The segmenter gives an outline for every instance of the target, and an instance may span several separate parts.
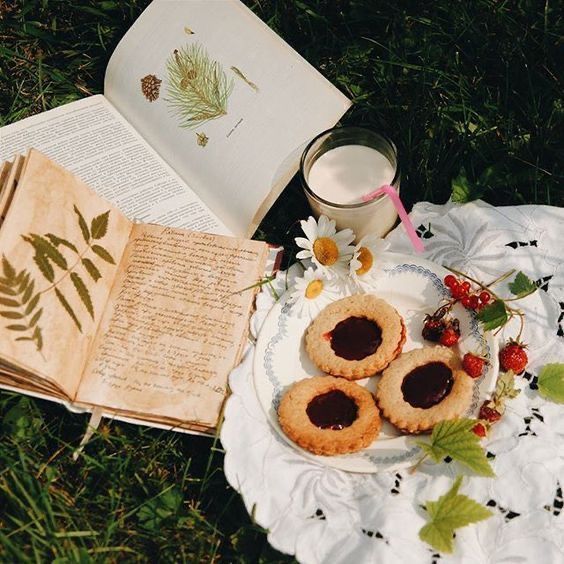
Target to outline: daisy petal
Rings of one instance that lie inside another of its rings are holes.
[[[304,233],[309,240],[313,242],[317,237],[318,227],[314,217],[309,216],[307,220],[301,220],[300,223],[302,229]]]

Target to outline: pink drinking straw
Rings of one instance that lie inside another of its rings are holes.
[[[361,197],[364,202],[371,201],[383,193],[389,196],[397,212],[409,238],[415,250],[419,253],[425,252],[424,245],[420,238],[419,238],[395,188],[390,185],[385,185]]]

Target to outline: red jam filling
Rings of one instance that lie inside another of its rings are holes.
[[[373,321],[364,317],[359,317],[353,316],[343,320],[337,324],[330,334],[331,346],[336,355],[347,360],[361,360],[373,354],[378,348],[382,342],[382,331],[379,325]]]
[[[418,408],[427,409],[441,402],[451,391],[454,381],[451,369],[445,364],[441,362],[430,362],[414,369],[404,377],[401,387],[404,399],[408,403],[413,407]]]
[[[319,428],[324,429],[340,430],[351,425],[358,418],[358,407],[355,401],[340,390],[333,390],[331,391],[314,397],[307,406],[306,412],[311,422]]]

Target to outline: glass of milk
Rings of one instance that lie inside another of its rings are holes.
[[[391,185],[399,192],[400,176],[396,146],[385,136],[362,127],[336,127],[321,133],[308,144],[302,155],[300,166],[301,181],[307,198],[315,216],[324,215],[335,220],[338,229],[350,228],[355,232],[357,241],[367,234],[375,234],[382,237],[392,228],[397,218],[397,212],[390,198],[386,194],[366,202],[361,198],[384,185]]]

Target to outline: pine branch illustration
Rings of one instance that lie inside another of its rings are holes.
[[[211,59],[204,48],[198,43],[193,43],[173,52],[166,64],[168,79],[166,101],[174,115],[179,118],[181,127],[192,128],[227,114],[227,102],[232,91],[234,83],[233,78],[228,77],[220,63]]]
[[[44,308],[38,309],[41,297],[40,292],[35,292],[35,282],[27,271],[23,270],[18,273],[5,256],[2,256],[2,274],[0,288],[0,317],[11,321],[4,327],[8,330],[23,333],[31,330],[31,334],[18,336],[15,340],[34,342],[38,351],[42,351],[43,343],[41,329],[38,324]]]

